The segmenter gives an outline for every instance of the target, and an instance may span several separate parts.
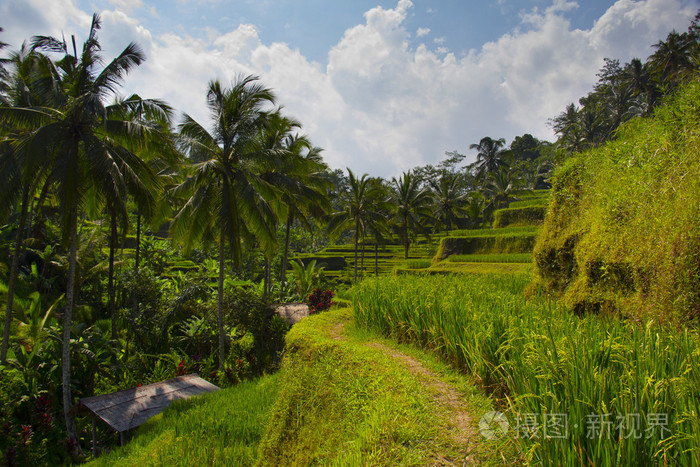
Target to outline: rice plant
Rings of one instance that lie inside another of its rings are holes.
[[[700,465],[700,339],[695,331],[671,329],[603,316],[576,317],[565,310],[559,303],[539,297],[525,298],[523,292],[529,280],[527,275],[501,276],[400,276],[362,282],[355,288],[354,307],[358,323],[403,341],[411,341],[433,350],[469,375],[500,402],[510,422],[510,436],[528,462],[558,465]]]
[[[515,253],[511,254],[490,254],[476,255],[478,254],[470,255],[451,255],[446,259],[450,262],[474,262],[497,263],[530,263],[532,260],[532,255],[529,253]]]
[[[449,232],[449,236],[454,237],[483,237],[490,236],[511,235],[536,234],[539,226],[520,226],[518,227],[508,227],[496,229],[480,229],[454,230]]]

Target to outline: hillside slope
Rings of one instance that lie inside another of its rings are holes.
[[[572,158],[555,173],[552,200],[534,251],[540,285],[549,290],[562,293],[568,306],[579,314],[615,310],[628,316],[657,318],[679,322],[699,321],[700,311],[700,78],[684,88],[667,104],[657,109],[653,117],[633,119],[620,128],[617,139],[596,149]]]

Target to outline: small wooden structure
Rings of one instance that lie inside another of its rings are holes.
[[[165,410],[173,401],[219,390],[219,387],[201,378],[196,374],[189,374],[161,382],[133,388],[109,394],[79,399],[78,410],[85,409],[92,414],[93,440],[93,451],[97,445],[96,434],[96,417],[100,418],[112,428],[120,433],[120,443],[124,444],[124,434],[128,431],[141,425],[151,417]]]

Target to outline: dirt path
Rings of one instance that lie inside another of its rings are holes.
[[[380,350],[402,364],[424,384],[431,392],[437,405],[444,409],[448,416],[448,429],[452,438],[458,445],[463,446],[465,455],[462,465],[472,465],[476,460],[469,454],[477,441],[472,419],[458,391],[451,385],[440,379],[440,377],[423,365],[419,360],[379,343],[371,342],[369,346]]]
[[[464,457],[457,463],[449,459],[441,459],[439,465],[471,465],[478,462],[471,454],[479,440],[475,430],[473,420],[459,392],[450,384],[444,381],[417,359],[377,342],[369,342],[368,346],[379,350],[384,354],[389,356],[408,369],[411,374],[415,375],[432,394],[435,402],[447,415],[447,429],[455,444],[463,447]],[[340,323],[327,331],[335,341],[344,339],[343,334],[344,323]]]

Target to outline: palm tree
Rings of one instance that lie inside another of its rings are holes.
[[[0,211],[4,211],[14,206],[17,197],[19,197],[19,221],[15,241],[15,248],[9,273],[7,303],[0,356],[0,363],[6,361],[9,344],[9,333],[11,325],[15,283],[17,276],[28,214],[27,210],[30,199],[41,179],[41,167],[29,166],[21,151],[12,143],[23,136],[22,130],[6,127],[0,154],[0,173],[4,182],[0,188],[0,193],[6,202],[0,207]],[[27,107],[41,103],[32,85],[43,68],[47,66],[48,58],[28,48],[24,43],[21,50],[12,54],[5,62],[11,65],[13,75],[7,74],[7,85],[3,86],[7,103],[16,107]],[[7,71],[3,68],[3,74]]]
[[[322,149],[312,145],[306,136],[301,136],[292,132],[302,126],[297,120],[282,116],[279,110],[270,116],[268,124],[261,129],[260,141],[262,150],[267,150],[269,156],[260,161],[261,177],[281,191],[282,210],[278,213],[285,223],[285,237],[280,275],[281,279],[281,293],[283,293],[286,281],[287,262],[291,227],[295,220],[299,221],[311,231],[311,215],[322,216],[330,209],[326,189],[329,183],[324,176],[326,167],[320,156]],[[265,285],[269,285],[269,261],[266,257]],[[264,287],[267,296],[268,288]]]
[[[329,215],[328,230],[331,235],[336,236],[348,229],[353,230],[354,252],[354,283],[357,283],[358,257],[358,246],[360,241],[364,239],[368,223],[381,218],[382,214],[377,210],[373,200],[373,196],[371,180],[366,173],[361,178],[357,178],[352,171],[348,168],[349,191],[341,193],[342,209]]]
[[[379,216],[373,216],[367,219],[366,226],[366,235],[373,240],[375,251],[375,276],[378,276],[378,260],[379,246],[388,242],[392,235],[389,221],[392,205],[389,198],[388,187],[381,179],[371,179],[372,186],[370,190],[371,202]],[[364,245],[363,247],[363,255],[364,253]]]
[[[258,241],[264,253],[271,254],[276,246],[274,226],[275,214],[268,201],[277,197],[279,192],[254,172],[254,162],[265,154],[256,143],[261,127],[267,123],[268,115],[263,109],[275,101],[272,91],[260,84],[255,76],[237,77],[229,90],[216,81],[210,82],[206,101],[213,121],[210,132],[186,114],[179,128],[183,148],[194,163],[194,173],[175,189],[176,194],[187,194],[187,201],[173,219],[170,232],[176,240],[182,240],[186,251],[190,249],[196,242],[218,240],[219,247],[218,301],[219,367],[223,371],[225,359],[225,348],[223,319],[224,263],[227,241],[232,251],[234,264],[239,267],[241,260],[241,239],[248,233]]]
[[[404,246],[405,259],[408,259],[408,254],[412,236],[416,233],[424,231],[424,222],[431,217],[429,206],[432,201],[430,193],[427,189],[421,187],[420,180],[410,170],[402,175],[397,181],[396,177],[392,179],[393,187],[392,200],[394,204],[396,216],[397,228],[400,238]]]
[[[464,213],[465,195],[460,185],[459,176],[455,173],[446,172],[438,179],[434,179],[430,180],[430,186],[433,192],[432,195],[439,225],[446,231],[450,230],[452,226],[457,224],[458,220]]]
[[[562,113],[552,119],[550,123],[554,131],[560,135],[560,142],[568,152],[576,152],[583,149],[583,140],[579,123],[580,119],[580,110],[574,103],[570,103]]]
[[[623,83],[629,87],[635,97],[644,98],[639,103],[641,116],[650,114],[656,104],[659,94],[658,88],[654,82],[651,75],[649,62],[643,64],[639,58],[633,58],[626,66],[624,70]]]
[[[685,33],[679,34],[675,30],[667,35],[666,41],[660,41],[653,45],[656,50],[649,58],[652,67],[661,83],[673,86],[673,84],[678,82],[698,68],[698,64],[693,59],[693,53],[697,52],[698,48],[698,38],[690,33]]]
[[[171,144],[172,140],[169,134],[169,129],[172,116],[172,109],[163,101],[152,99],[142,99],[137,95],[133,95],[126,99],[117,98],[114,105],[108,108],[112,115],[127,122],[140,124],[150,129],[151,135],[147,145],[139,144],[130,149],[144,161],[148,160],[159,159],[172,162],[176,157]],[[126,235],[129,223],[126,208],[126,197],[124,192],[124,198],[115,200],[108,200],[107,207],[110,222],[108,274],[108,306],[111,323],[111,339],[117,339],[117,326],[115,296],[114,259],[118,241],[118,223],[121,227],[122,235]],[[140,220],[142,212],[148,219],[154,215],[155,202],[160,186],[160,179],[150,178],[157,182],[150,186],[141,185],[127,186],[127,190],[133,197],[137,207],[137,228],[135,268],[138,269],[138,261],[140,234]],[[128,167],[120,167],[120,170],[128,169]],[[130,140],[124,143],[130,146]]]
[[[486,175],[497,170],[501,166],[507,165],[503,158],[507,152],[504,148],[506,139],[502,138],[495,140],[489,137],[484,137],[477,143],[470,145],[470,149],[477,149],[476,172],[477,180],[483,180]]]
[[[78,439],[71,409],[72,403],[70,377],[70,337],[75,295],[76,257],[78,246],[77,219],[88,192],[100,200],[107,201],[123,214],[125,206],[117,200],[123,200],[128,186],[138,190],[146,185],[145,180],[154,181],[150,170],[129,148],[146,140],[151,131],[149,127],[121,119],[116,108],[105,106],[104,100],[115,93],[126,74],[145,59],[138,45],[131,43],[101,71],[96,68],[102,63],[97,33],[100,28],[100,17],[94,14],[88,37],[79,57],[73,40],[73,55],[69,52],[67,42],[42,35],[33,39],[33,48],[62,53],[63,57],[47,73],[43,85],[51,101],[51,106],[0,109],[0,117],[9,122],[32,130],[18,142],[18,148],[26,152],[28,166],[40,166],[46,164],[48,172],[46,183],[57,184],[56,195],[62,207],[61,218],[65,240],[68,245],[68,271],[63,318],[62,384],[64,412],[68,437]]]
[[[514,176],[513,171],[506,168],[502,168],[495,172],[491,173],[483,190],[485,195],[489,200],[493,209],[498,209],[507,207],[514,194],[523,184],[522,180]]]

